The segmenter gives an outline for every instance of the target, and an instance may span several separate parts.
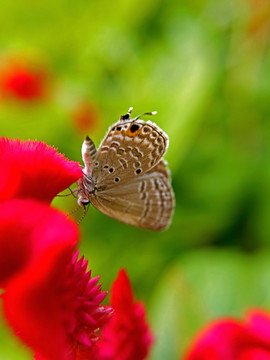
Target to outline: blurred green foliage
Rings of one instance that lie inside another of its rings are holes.
[[[0,22],[0,54],[3,58],[22,57],[45,67],[51,80],[49,96],[38,102],[25,104],[17,100],[0,102],[0,136],[42,140],[56,147],[70,159],[81,161],[80,148],[85,134],[74,125],[73,109],[82,101],[89,101],[99,111],[98,123],[88,129],[88,134],[98,144],[108,127],[133,105],[135,115],[145,111],[158,110],[158,114],[153,120],[169,134],[170,146],[166,158],[169,162],[176,199],[175,215],[170,230],[159,233],[129,227],[108,218],[91,207],[81,226],[82,239],[81,250],[88,258],[90,267],[95,275],[100,273],[104,289],[108,289],[120,268],[125,267],[130,275],[137,297],[146,302],[156,340],[151,359],[178,359],[198,329],[214,317],[225,315],[241,316],[247,308],[254,306],[270,306],[270,274],[269,255],[270,233],[270,100],[270,63],[269,42],[270,8],[268,1],[239,0],[235,1],[204,0],[186,1],[168,0],[64,1],[43,0],[36,2],[15,1],[11,2],[1,1]],[[3,325],[0,331],[0,359],[31,359],[28,352],[22,348]],[[55,199],[53,204],[67,212],[77,207],[73,197]]]

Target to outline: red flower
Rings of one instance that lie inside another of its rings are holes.
[[[17,335],[36,352],[38,359],[54,360],[74,360],[79,351],[90,351],[93,344],[98,338],[95,332],[110,318],[111,308],[105,307],[99,305],[106,295],[97,284],[98,278],[90,279],[90,273],[86,271],[88,262],[83,259],[77,260],[78,253],[73,254],[78,238],[77,226],[62,214],[46,205],[32,200],[18,200],[14,199],[0,203],[0,280],[5,289],[3,296],[3,307],[5,316]]]
[[[133,293],[131,285],[125,270],[121,270],[111,289],[111,295],[110,304],[114,311],[113,317],[104,327],[101,334],[101,339],[96,345],[96,354],[92,357],[97,360],[144,360],[148,354],[150,346],[153,340],[151,333],[145,319],[145,312],[143,304],[134,301]]]
[[[73,118],[74,124],[77,130],[85,135],[89,130],[92,130],[97,127],[100,121],[100,116],[99,112],[97,108],[94,104],[87,101],[83,101],[85,102],[80,103],[74,111],[72,116]]]
[[[0,285],[5,290],[2,295],[4,314],[9,324],[23,341],[34,350],[36,359],[41,360],[116,360],[143,360],[147,355],[152,341],[152,337],[145,319],[144,305],[134,301],[131,285],[124,269],[120,273],[112,288],[111,303],[116,315],[108,322],[113,308],[100,305],[106,295],[97,284],[99,277],[91,279],[85,259],[77,260],[78,252],[73,253],[78,240],[77,226],[63,214],[49,207],[48,202],[59,192],[81,177],[81,170],[78,164],[67,160],[54,149],[43,143],[32,141],[7,140],[0,137],[0,154],[1,158],[0,175]],[[98,332],[104,326],[99,339]]]
[[[48,77],[45,71],[39,66],[34,67],[22,60],[17,60],[9,59],[8,64],[5,64],[1,70],[0,75],[0,90],[3,96],[7,98],[13,98],[18,99],[22,101],[27,102],[35,100],[40,100],[46,96],[47,90]]]
[[[0,138],[0,156],[1,160],[0,165],[0,201],[6,199],[13,197],[30,197],[49,202],[60,192],[64,190],[81,177],[82,173],[79,164],[67,159],[55,149],[42,142],[36,141],[25,141]]]
[[[222,319],[211,324],[199,334],[199,335],[194,341],[184,359],[187,360],[264,360],[270,360],[270,315],[262,310],[252,310],[247,316],[246,321],[242,322],[230,318],[226,319]]]

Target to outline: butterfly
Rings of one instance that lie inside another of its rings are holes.
[[[150,121],[144,121],[139,118],[143,115],[154,115],[156,112],[142,114],[132,119],[130,117],[132,109],[131,107],[125,115],[121,115],[119,121],[111,126],[97,150],[93,141],[87,136],[82,145],[82,157],[84,164],[83,175],[77,182],[78,188],[76,192],[78,199],[78,204],[85,209],[90,202],[97,210],[114,219],[129,225],[154,230],[165,230],[170,224],[174,208],[174,195],[171,185],[170,171],[166,168],[167,162],[163,159],[168,147],[169,139],[165,132],[154,123]]]

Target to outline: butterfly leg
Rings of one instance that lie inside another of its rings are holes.
[[[75,198],[79,197],[78,196],[78,189],[76,189],[72,190],[69,186],[70,193],[64,194],[58,194],[55,196],[60,197],[66,197],[71,195]]]

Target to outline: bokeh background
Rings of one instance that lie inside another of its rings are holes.
[[[87,256],[94,275],[100,274],[104,289],[108,289],[120,268],[125,267],[130,275],[137,297],[146,303],[150,323],[156,339],[149,359],[179,359],[198,330],[209,321],[220,316],[232,316],[241,317],[248,308],[261,306],[270,309],[270,73],[269,33],[270,29],[270,5],[268,0],[197,0],[191,1],[163,0],[91,0],[63,1],[44,0],[28,2],[16,0],[1,2],[0,23],[0,135],[14,138],[42,140],[56,147],[70,159],[81,162],[81,144],[87,133],[98,145],[108,127],[133,105],[135,115],[145,111],[157,110],[159,114],[152,118],[170,137],[170,146],[166,156],[171,170],[176,199],[175,213],[170,229],[160,233],[130,227],[107,218],[92,207],[80,225],[82,237],[81,252]],[[0,321],[0,360],[31,359],[30,353],[12,335],[11,331]],[[71,213],[77,206],[74,197],[56,198],[53,205]]]

